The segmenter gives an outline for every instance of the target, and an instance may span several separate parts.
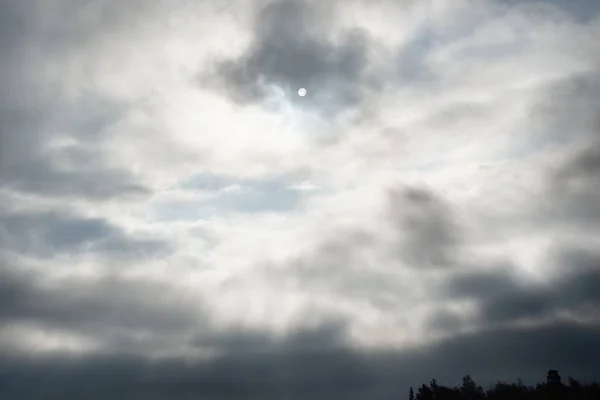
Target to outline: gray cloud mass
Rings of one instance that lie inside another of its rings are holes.
[[[255,38],[247,52],[238,59],[221,61],[216,67],[232,97],[241,103],[256,102],[268,97],[269,85],[275,85],[288,93],[294,93],[303,86],[312,93],[309,100],[322,112],[332,112],[360,101],[364,83],[363,76],[368,63],[368,54],[366,38],[362,32],[358,30],[345,33],[341,43],[333,43],[327,38],[329,21],[331,17],[328,12],[320,13],[307,3],[290,1],[269,2],[258,14],[255,23]]]

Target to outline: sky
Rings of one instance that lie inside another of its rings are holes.
[[[582,379],[600,379],[600,3],[595,0],[143,0],[0,0],[0,398],[13,399],[369,399],[404,398],[409,388],[436,378],[440,384],[457,384],[466,373],[482,384],[521,377],[530,384],[543,380],[548,369]]]

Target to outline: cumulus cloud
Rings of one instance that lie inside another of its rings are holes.
[[[228,2],[8,1],[0,3],[0,119],[0,397],[22,399],[43,397],[80,398],[276,398],[389,397],[430,378],[453,384],[468,372],[483,383],[498,379],[540,380],[548,367],[582,378],[596,378],[599,371],[600,281],[599,271],[600,187],[600,63],[597,40],[600,35],[600,11],[595,1],[388,1],[236,0]]]

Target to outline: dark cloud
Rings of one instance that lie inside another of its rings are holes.
[[[557,247],[552,254],[554,262],[553,269],[553,274],[562,277],[571,277],[582,273],[586,273],[591,271],[600,270],[600,254],[591,251],[583,247],[579,247],[572,245]]]
[[[48,257],[66,253],[76,254],[86,252],[99,255],[130,256],[156,255],[167,252],[169,248],[168,243],[158,240],[131,237],[120,228],[100,218],[87,218],[69,214],[56,212],[16,213],[6,214],[0,213],[0,232],[6,249],[28,255]]]
[[[150,362],[141,357],[118,355],[63,357],[57,355],[45,357],[21,358],[4,355],[0,364],[0,396],[9,399],[61,398],[168,399],[188,399],[201,397],[210,399],[287,397],[285,398],[386,398],[406,395],[408,388],[435,377],[442,384],[457,384],[464,373],[472,373],[478,383],[486,385],[497,379],[514,379],[520,375],[527,384],[542,380],[548,368],[556,368],[563,374],[585,379],[596,378],[600,368],[600,326],[587,327],[563,324],[532,329],[507,329],[490,331],[456,337],[428,347],[410,350],[356,351],[346,347],[308,352],[291,352],[281,350],[263,353],[238,353],[234,351],[210,361],[192,363],[176,358]]]
[[[251,354],[276,354],[315,353],[331,351],[344,347],[347,343],[345,337],[348,326],[348,321],[340,319],[338,320],[330,320],[312,327],[302,327],[284,336],[277,336],[264,331],[235,328],[230,328],[224,331],[207,330],[198,334],[192,339],[191,343],[196,346],[206,347],[216,349],[222,354],[232,355],[236,357]]]
[[[50,252],[61,251],[67,249],[76,249],[84,245],[118,233],[117,229],[101,219],[80,219],[58,214],[46,213],[48,214],[13,214],[2,216],[1,221],[2,226],[14,247],[24,251],[33,247],[34,243],[39,242],[43,243],[49,248]]]
[[[479,320],[485,324],[501,322],[513,322],[523,318],[531,318],[556,317],[559,311],[569,311],[581,315],[582,311],[591,307],[600,309],[600,255],[588,252],[571,250],[556,258],[562,262],[558,267],[559,274],[554,274],[547,268],[549,282],[539,283],[522,283],[518,276],[502,270],[491,269],[483,272],[461,272],[453,276],[444,284],[445,288],[441,293],[442,298],[473,299],[479,303]]]
[[[19,270],[2,267],[0,271],[0,325],[7,325],[15,323],[26,323],[35,326],[91,336],[106,344],[110,344],[112,349],[120,348],[124,351],[129,351],[145,344],[135,336],[141,332],[146,334],[148,342],[153,343],[153,338],[171,334],[177,334],[196,327],[203,311],[196,305],[186,303],[185,294],[168,284],[139,279],[133,280],[108,275],[92,280],[71,278],[53,282],[49,281],[44,274],[27,273]]]
[[[540,318],[552,316],[557,311],[561,304],[553,301],[552,297],[546,290],[538,289],[531,289],[528,291],[516,291],[505,297],[495,297],[485,302],[480,310],[481,318],[488,322],[513,322],[516,320],[524,318]]]
[[[479,298],[487,296],[503,295],[505,293],[514,291],[515,287],[519,286],[517,279],[512,275],[508,269],[494,267],[484,271],[470,272],[459,272],[453,276],[451,282],[443,293],[443,296],[471,298]]]
[[[436,310],[426,321],[426,328],[437,333],[441,333],[445,335],[452,335],[457,333],[463,326],[467,319],[463,317],[456,312],[445,310]]]
[[[390,193],[390,209],[391,219],[400,237],[400,246],[397,251],[401,259],[415,267],[436,267],[451,266],[455,264],[455,257],[460,245],[461,237],[461,232],[450,207],[433,192],[419,188],[407,188],[400,190],[395,190]]]
[[[496,375],[498,379],[513,379],[519,375],[527,380],[534,379],[533,371],[547,370],[549,365],[555,365],[567,374],[574,369],[579,369],[581,374],[597,374],[595,362],[586,361],[585,353],[597,354],[599,350],[598,326],[588,327],[558,323],[541,327],[524,329],[512,328],[481,331],[477,333],[455,337],[439,344],[429,353],[439,364],[439,369],[454,368],[467,369],[483,379],[489,379]]]
[[[205,347],[219,350],[221,352],[225,352],[241,354],[250,353],[263,353],[271,350],[273,339],[261,331],[252,331],[249,329],[234,329],[230,328],[222,332],[202,332],[195,335],[191,340],[191,344],[200,348]]]
[[[364,82],[362,78],[368,63],[367,56],[367,37],[359,31],[348,32],[340,43],[334,43],[327,37],[328,21],[327,13],[305,2],[283,0],[270,2],[259,12],[255,25],[255,38],[248,52],[238,59],[222,61],[215,67],[232,97],[241,103],[256,102],[266,98],[268,89],[267,85],[275,85],[280,87],[300,103],[317,104],[316,108],[325,113],[335,111],[360,100]],[[309,95],[301,100],[295,94],[300,87],[307,88]]]

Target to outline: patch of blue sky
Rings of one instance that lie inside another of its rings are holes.
[[[301,209],[304,200],[311,196],[321,192],[317,187],[310,190],[302,190],[298,188],[298,181],[285,177],[280,176],[264,180],[238,179],[234,177],[222,176],[207,173],[198,175],[181,185],[178,189],[208,193],[212,195],[195,200],[182,200],[162,202],[154,206],[154,217],[162,221],[169,220],[189,220],[206,219],[216,215],[235,213],[278,213],[293,212]]]

